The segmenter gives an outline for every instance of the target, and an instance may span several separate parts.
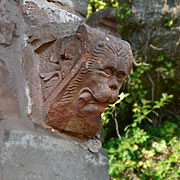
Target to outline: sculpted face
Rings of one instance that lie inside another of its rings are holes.
[[[113,103],[117,100],[119,91],[131,68],[132,62],[132,55],[130,49],[129,44],[112,36],[108,36],[103,33],[97,32],[94,35],[94,29],[90,29],[86,27],[82,31],[78,31],[75,36],[65,39],[64,43],[59,43],[61,48],[55,52],[60,52],[59,58],[61,59],[60,63],[63,80],[59,86],[65,82],[64,88],[57,96],[51,105],[48,113],[46,117],[46,125],[53,127],[55,129],[87,136],[95,136],[100,129],[101,125],[101,120],[100,116],[108,105]],[[78,49],[71,44],[74,41],[77,41]],[[84,41],[84,45],[80,44]],[[76,54],[81,53],[79,56]],[[95,39],[99,37],[99,40]],[[87,33],[85,37],[85,32]]]
[[[126,68],[123,67],[122,64],[118,63],[118,59],[117,55],[112,52],[110,52],[110,53],[106,55],[106,54],[101,57],[97,58],[99,59],[92,63],[96,63],[94,70],[94,71],[88,73],[81,90],[79,91],[76,103],[77,107],[77,111],[80,116],[90,117],[91,116],[95,116],[99,115],[104,112],[105,108],[106,107],[110,104],[114,103],[117,100],[119,91],[128,73]]]
[[[55,129],[59,131],[87,137],[94,136],[99,132],[102,126],[101,123],[101,114],[109,104],[113,103],[117,100],[119,91],[124,81],[128,75],[132,66],[133,59],[130,47],[128,43],[116,37],[109,35],[94,28],[89,27],[85,24],[81,24],[76,31],[70,34],[68,31],[55,40],[50,36],[48,41],[36,41],[37,36],[33,37],[31,34],[31,38],[35,40],[25,48],[24,52],[25,62],[27,61],[27,65],[33,63],[33,67],[31,71],[29,71],[30,82],[29,84],[33,98],[32,111],[33,119],[35,119],[45,126]],[[47,33],[43,36],[47,37]]]

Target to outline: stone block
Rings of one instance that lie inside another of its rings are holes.
[[[120,37],[120,33],[117,27],[117,14],[113,8],[107,8],[107,9],[94,12],[95,13],[92,13],[86,21],[86,23],[90,26],[101,30],[102,31],[115,36]]]
[[[66,9],[66,10],[71,12],[72,13],[80,15],[84,17],[86,17],[87,13],[87,8],[89,0],[82,0],[84,1],[80,0],[48,0],[46,1],[51,2],[64,9]]]
[[[37,0],[26,0],[22,5],[22,10],[24,18],[28,24],[33,25],[41,24],[47,22],[65,23],[67,22],[79,20],[82,20],[82,17],[76,15],[67,11],[66,10],[61,8],[56,4],[48,1],[41,0],[35,1]]]
[[[83,136],[87,137],[96,136],[101,130],[101,120],[100,116],[108,105],[113,103],[117,100],[119,91],[123,83],[127,77],[131,69],[133,60],[131,50],[128,43],[115,37],[84,24],[80,24],[75,32],[73,28],[69,27],[70,34],[59,35],[57,39],[45,30],[43,25],[39,30],[37,34],[36,28],[32,31],[34,34],[29,35],[29,40],[26,47],[24,48],[23,57],[24,66],[30,91],[31,102],[31,111],[29,114],[33,121],[40,124],[57,130],[60,132],[72,133],[76,136]],[[57,28],[62,33],[62,28]],[[52,29],[50,26],[50,33]],[[106,74],[107,69],[109,70]]]
[[[12,87],[12,80],[10,79],[8,71],[5,64],[1,59],[0,62],[0,120],[3,119],[4,116],[18,116],[19,112],[19,109],[16,97],[16,95]]]
[[[13,35],[15,27],[15,24],[12,22],[7,21],[3,20],[0,20],[0,45],[11,45],[12,39],[13,39]]]
[[[99,154],[94,154],[84,149],[80,146],[78,141],[67,139],[64,137],[55,137],[47,135],[41,135],[36,133],[24,131],[19,131],[15,130],[8,133],[6,131],[6,140],[1,156],[1,161],[3,172],[2,180],[7,180],[67,180],[109,180],[108,173],[108,160],[106,154],[102,149]]]
[[[89,1],[90,0],[82,0],[84,1],[80,0],[72,0],[72,3],[73,1],[75,11],[79,13],[81,15],[85,17],[86,17],[87,13],[87,8]]]

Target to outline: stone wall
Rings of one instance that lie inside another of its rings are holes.
[[[29,29],[45,23],[68,23],[83,20],[86,15],[88,0],[81,1],[79,0],[21,0],[0,0],[0,180],[36,180],[40,179],[47,180],[61,180],[59,179],[68,180],[104,180],[109,179],[108,174],[108,161],[106,153],[101,149],[99,153],[91,153],[85,141],[77,138],[72,137],[62,134],[60,135],[50,131],[32,122],[28,115],[31,105],[31,101],[22,62],[23,58],[22,51],[28,40],[25,32]]]

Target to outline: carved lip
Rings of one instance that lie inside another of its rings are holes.
[[[85,88],[81,90],[79,94],[79,98],[84,100],[86,103],[91,104],[97,104],[97,105],[106,107],[110,104],[109,101],[111,100],[111,96],[106,102],[100,102],[93,94],[92,90],[89,88]],[[86,96],[84,93],[87,93]],[[82,95],[84,94],[84,96]]]

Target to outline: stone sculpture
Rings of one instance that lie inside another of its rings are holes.
[[[40,123],[47,127],[51,128],[60,132],[65,132],[75,136],[84,137],[88,138],[97,134],[101,128],[101,120],[100,115],[109,104],[113,103],[117,100],[119,91],[124,81],[127,77],[132,66],[133,59],[130,45],[126,42],[118,38],[100,31],[83,23],[75,27],[76,30],[64,34],[60,33],[57,38],[52,36],[46,36],[46,41],[29,34],[30,42],[25,48],[23,62],[29,73],[28,77],[29,81],[30,95],[32,99],[30,115],[35,122]]]

